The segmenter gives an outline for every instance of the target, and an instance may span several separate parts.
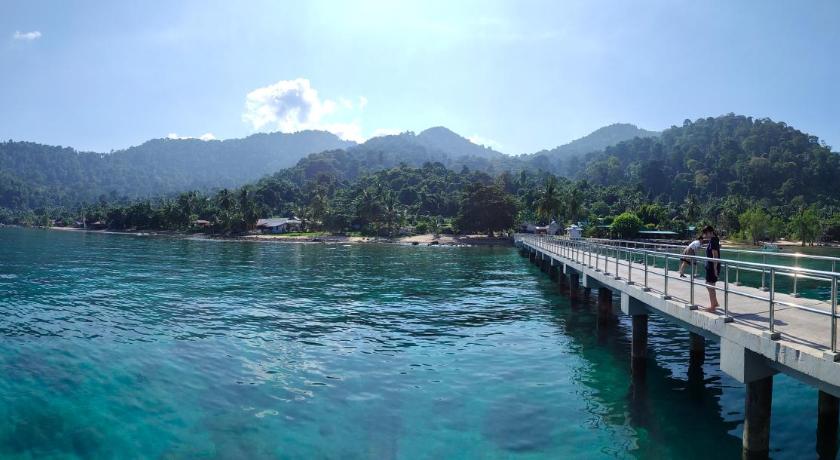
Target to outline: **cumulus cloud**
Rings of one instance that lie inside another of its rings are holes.
[[[282,80],[270,85],[255,89],[246,95],[245,109],[242,115],[243,121],[249,123],[255,131],[264,130],[279,130],[285,132],[295,132],[309,129],[330,131],[343,139],[359,142],[364,141],[360,121],[354,117],[357,111],[362,109],[367,102],[366,98],[359,98],[358,104],[349,98],[339,97],[336,101],[329,99],[322,99],[308,79],[299,78],[294,80]]]
[[[13,34],[12,38],[15,40],[28,41],[32,41],[37,39],[41,37],[42,35],[40,31],[36,31],[24,32],[17,31]]]
[[[498,150],[503,146],[498,142],[488,138],[484,138],[478,135],[473,135],[466,138],[471,142],[477,145],[480,145],[492,148],[493,149]]]
[[[198,139],[204,141],[208,141],[217,139],[213,133],[209,132],[201,135],[197,137],[189,136],[181,136],[174,132],[168,134],[167,137],[169,139],[174,139],[178,140],[183,139]]]

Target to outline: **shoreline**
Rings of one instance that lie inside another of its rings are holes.
[[[124,231],[85,229],[70,227],[54,227],[37,227],[47,230],[100,234],[107,234],[141,236],[159,236],[217,241],[239,241],[263,243],[308,244],[393,244],[409,246],[439,246],[462,247],[485,246],[513,246],[513,240],[509,237],[495,237],[491,238],[484,235],[442,235],[424,234],[391,238],[385,237],[372,237],[337,235],[311,236],[285,236],[281,234],[252,234],[229,236],[223,236],[175,231]]]

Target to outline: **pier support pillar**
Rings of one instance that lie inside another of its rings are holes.
[[[579,297],[580,277],[578,273],[571,273],[568,275],[569,281],[569,295],[572,300],[577,300]]]
[[[752,381],[746,384],[745,418],[743,432],[743,457],[748,459],[759,458],[766,458],[769,453],[770,425],[773,387],[773,376],[771,375],[760,379]]]
[[[705,360],[705,339],[702,335],[691,332],[690,335],[690,353],[689,360],[690,366],[703,365]]]
[[[559,271],[557,263],[553,260],[551,260],[550,265],[549,274],[549,278],[553,281],[558,281],[559,277]]]
[[[840,413],[840,399],[830,394],[820,390],[818,396],[817,446],[817,451],[819,458],[835,459],[838,449],[838,416]]]
[[[601,286],[598,290],[598,318],[600,322],[608,321],[612,316],[612,297],[613,299],[612,291],[609,289]]]
[[[635,377],[643,377],[645,372],[648,338],[648,314],[632,315],[632,340],[631,351],[632,371]]]

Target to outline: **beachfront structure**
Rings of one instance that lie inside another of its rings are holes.
[[[676,239],[680,236],[678,232],[663,230],[638,230],[638,237],[646,239]]]
[[[302,226],[302,221],[295,218],[266,218],[257,220],[256,228],[264,233],[284,233],[296,231],[300,231]]]
[[[582,229],[578,225],[572,225],[566,228],[567,236],[571,239],[580,239],[582,236]]]
[[[702,368],[707,338],[720,343],[720,369],[746,386],[745,413],[742,441],[745,458],[766,458],[769,451],[770,425],[774,374],[783,373],[817,388],[817,449],[821,457],[834,458],[837,452],[840,415],[840,355],[837,314],[840,258],[781,253],[772,255],[788,262],[766,263],[767,254],[758,251],[730,250],[714,262],[720,264],[720,280],[714,287],[721,305],[715,313],[698,308],[698,301],[707,301],[705,280],[694,271],[709,259],[681,254],[682,246],[630,241],[562,238],[538,235],[517,234],[514,241],[523,254],[566,288],[573,298],[590,294],[597,288],[599,325],[615,323],[617,313],[632,317],[631,362],[633,385],[643,385],[647,365],[648,315],[652,312],[690,332],[689,367]],[[801,278],[828,288],[823,290],[829,297],[803,298],[797,290],[797,281]],[[691,258],[698,262],[684,279],[675,275],[680,258]],[[827,266],[821,270],[801,268],[802,258]],[[742,256],[763,256],[761,263],[742,261]],[[613,308],[613,296],[620,300],[620,308]]]

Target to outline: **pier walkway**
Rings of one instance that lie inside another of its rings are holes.
[[[545,271],[574,288],[598,289],[600,313],[607,315],[619,313],[633,316],[633,340],[631,355],[635,372],[644,368],[647,344],[647,314],[653,311],[691,331],[693,348],[707,338],[720,342],[722,370],[747,386],[747,392],[743,443],[745,455],[762,457],[768,453],[773,374],[782,372],[819,389],[818,443],[822,450],[836,453],[840,389],[840,366],[837,345],[837,290],[839,273],[832,270],[805,269],[795,265],[777,265],[735,260],[725,257],[714,262],[720,263],[720,280],[714,287],[720,306],[715,312],[708,311],[709,295],[702,268],[709,259],[697,256],[690,257],[696,264],[687,266],[685,278],[678,276],[679,259],[685,257],[663,247],[617,243],[604,240],[571,239],[518,233],[514,238],[518,248]],[[805,298],[796,289],[803,279],[816,287]],[[620,308],[611,307],[613,295],[620,297]]]

